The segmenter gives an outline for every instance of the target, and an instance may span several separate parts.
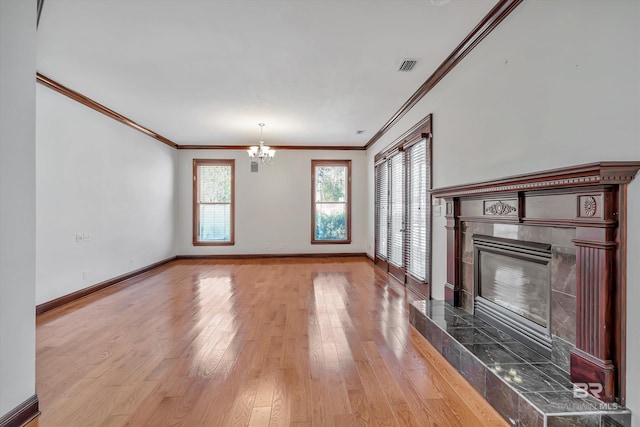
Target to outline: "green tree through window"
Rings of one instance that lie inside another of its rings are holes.
[[[312,183],[313,199],[312,214],[313,218],[312,243],[350,243],[350,161],[338,161],[314,160],[312,164],[313,179]]]

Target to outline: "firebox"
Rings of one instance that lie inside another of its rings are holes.
[[[552,341],[551,336],[551,244],[547,244],[482,235],[473,235],[474,254],[475,310],[476,316],[502,330],[544,356],[551,358]]]

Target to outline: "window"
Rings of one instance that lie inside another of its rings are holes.
[[[427,241],[430,237],[430,195],[431,191],[430,184],[430,175],[427,168],[428,161],[427,152],[427,138],[422,138],[406,150],[406,175],[407,179],[406,194],[407,199],[406,210],[406,222],[405,231],[406,243],[405,262],[407,273],[421,281],[425,281],[427,277],[427,272],[430,268],[427,250]]]
[[[350,207],[351,193],[351,160],[312,160],[312,243],[351,243],[351,232],[350,228],[351,218]]]
[[[193,209],[193,245],[234,245],[234,160],[199,160],[194,160],[193,195],[194,204]]]
[[[431,243],[431,117],[429,116],[390,148],[375,156],[375,247],[376,262],[381,264],[391,274],[425,296],[429,295]]]

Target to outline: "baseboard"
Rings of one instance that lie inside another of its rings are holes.
[[[144,273],[175,260],[219,260],[242,259],[277,258],[319,258],[342,257],[369,257],[365,252],[355,252],[353,253],[318,253],[296,254],[235,254],[213,255],[180,255],[166,259],[128,273],[74,292],[36,306],[36,315],[42,314],[85,297],[99,291]]]
[[[176,257],[171,257],[133,271],[111,279],[74,292],[36,306],[36,315],[39,315],[77,300],[126,280],[147,272],[160,266],[168,263],[176,259]]]
[[[352,253],[313,253],[291,254],[224,254],[202,255],[180,255],[176,256],[176,260],[218,260],[241,259],[277,258],[321,258],[344,257],[365,257],[368,255],[363,252],[356,252]]]
[[[40,414],[39,407],[39,401],[37,395],[35,394],[12,410],[0,418],[0,427],[19,427],[23,426]]]

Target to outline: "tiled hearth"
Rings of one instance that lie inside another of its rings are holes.
[[[415,301],[410,308],[410,322],[511,425],[521,427],[611,427],[616,426],[627,427],[631,425],[631,415],[628,410],[604,403],[590,396],[585,398],[575,397],[569,374],[543,356],[538,354],[509,336],[465,311],[454,307],[443,301]]]

